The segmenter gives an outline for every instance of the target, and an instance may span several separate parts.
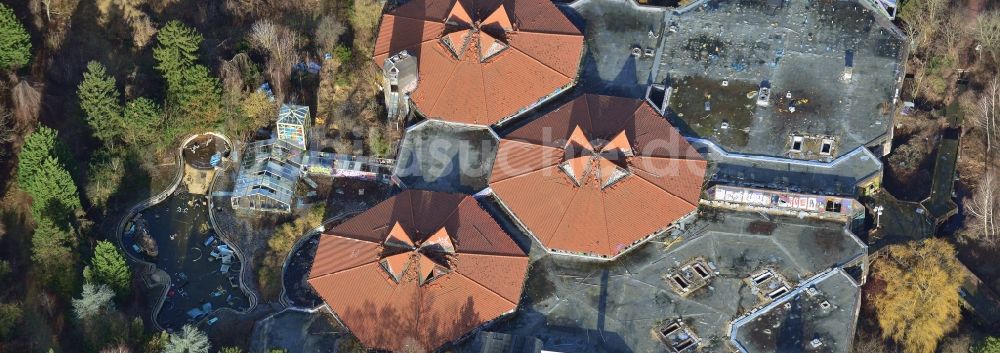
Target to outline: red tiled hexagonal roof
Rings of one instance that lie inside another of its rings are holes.
[[[385,14],[382,19],[374,52],[375,63],[381,67],[387,57],[405,50],[418,59],[419,83],[411,98],[420,112],[427,117],[456,122],[489,125],[514,114],[575,81],[583,46],[583,35],[549,0],[412,0]]]
[[[368,347],[396,351],[415,345],[424,350],[434,349],[503,314],[514,310],[519,302],[528,262],[526,255],[473,198],[468,196],[424,191],[408,190],[339,225],[322,235],[308,281],[361,342]]]
[[[696,209],[707,163],[668,122],[640,100],[592,95],[585,95],[517,129],[501,140],[490,183],[491,189],[543,245],[551,249],[609,257],[616,255],[635,242],[667,226]]]

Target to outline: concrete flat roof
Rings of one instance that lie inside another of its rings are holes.
[[[490,129],[480,126],[431,120],[426,120],[407,129],[400,146],[394,175],[409,188],[435,191],[474,194],[487,187],[499,141]]]
[[[763,310],[752,314],[734,324],[733,328],[736,345],[745,352],[851,352],[857,317],[861,299],[861,290],[851,277],[841,270],[837,269],[820,275],[808,282],[796,292],[783,300],[775,302]]]
[[[682,232],[676,243],[665,235],[646,243],[620,259],[604,263],[558,255],[543,255],[532,264],[521,309],[511,320],[500,323],[490,331],[537,336],[543,340],[544,349],[568,352],[636,352],[663,351],[666,347],[654,334],[653,329],[664,322],[680,319],[701,339],[700,349],[707,352],[727,352],[732,348],[728,338],[729,324],[751,310],[764,305],[744,279],[756,271],[768,268],[782,275],[793,286],[828,270],[866,256],[867,248],[840,223],[796,218],[773,218],[769,220],[756,213],[742,213],[709,208]],[[706,286],[683,296],[674,292],[664,276],[691,260],[701,257],[718,269],[719,274],[711,278]],[[854,318],[829,317],[823,325],[854,326]],[[851,337],[837,337],[848,342]]]
[[[790,1],[708,1],[706,5],[683,14],[667,13],[668,30],[663,33],[663,69],[658,71],[656,82],[674,86],[669,115],[681,125],[686,125],[690,134],[715,141],[730,151],[753,154],[780,156],[789,155],[790,135],[827,136],[835,138],[833,158],[885,138],[890,129],[892,106],[903,71],[901,65],[904,40],[898,29],[856,1],[833,1],[811,2],[794,0]],[[769,106],[759,107],[753,94],[762,84],[771,86]],[[843,78],[848,65],[852,66],[851,79]],[[792,100],[798,101],[795,112],[788,110]],[[822,156],[800,157],[804,159],[822,159]]]
[[[829,162],[804,161],[755,155],[747,155],[725,151],[718,145],[708,140],[691,138],[688,142],[711,162],[706,175],[711,182],[729,185],[746,186],[823,195],[856,196],[858,184],[878,175],[882,170],[882,162],[865,147],[859,147]]]

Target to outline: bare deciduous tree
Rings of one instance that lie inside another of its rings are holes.
[[[18,128],[24,128],[34,125],[38,118],[41,106],[41,94],[38,89],[31,84],[26,80],[22,80],[11,89],[11,100],[13,104],[14,115],[16,118]]]
[[[299,39],[297,34],[286,27],[275,24],[268,20],[262,20],[255,23],[250,31],[251,42],[259,49],[267,53],[268,57],[267,64],[267,71],[280,102],[288,94],[287,89],[289,79],[296,54]]]
[[[325,52],[329,52],[335,47],[337,42],[346,29],[344,23],[332,15],[325,15],[318,24],[315,30],[315,37],[318,48]]]
[[[1000,245],[1000,227],[997,223],[996,217],[1000,210],[1000,177],[996,171],[986,172],[972,196],[966,199],[964,203],[966,212],[970,215],[971,220],[965,224],[970,233],[985,245],[993,247]]]
[[[998,56],[1000,56],[1000,11],[995,10],[980,15],[976,22],[975,34],[979,45],[981,46],[981,50],[986,51],[991,57],[994,63],[998,63]]]
[[[977,111],[974,116],[976,125],[984,131],[987,139],[987,158],[990,154],[992,145],[992,140],[997,130],[997,126],[998,114],[1000,114],[1000,80],[995,74],[991,81],[982,92],[979,102],[977,104]]]

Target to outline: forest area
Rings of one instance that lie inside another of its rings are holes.
[[[863,302],[854,349],[857,353],[902,352],[906,353],[959,352],[989,353],[1000,352],[999,328],[980,321],[961,304],[959,287],[973,275],[994,291],[1000,291],[1000,265],[995,260],[1000,253],[1000,235],[995,220],[1000,208],[1000,161],[996,157],[1000,95],[1000,3],[983,0],[909,0],[901,2],[896,24],[909,36],[909,55],[905,61],[906,75],[900,98],[905,107],[896,116],[893,149],[886,162],[886,189],[901,199],[917,194],[917,200],[928,195],[919,191],[929,183],[938,143],[950,131],[957,131],[961,139],[955,182],[955,198],[960,211],[931,238],[892,245],[875,255],[871,276],[863,290]]]
[[[211,347],[205,333],[189,326],[172,334],[153,329],[140,281],[111,238],[114,224],[130,206],[158,192],[170,181],[177,142],[193,132],[216,131],[232,137],[239,144],[269,133],[281,101],[309,106],[331,144],[325,148],[339,153],[387,155],[400,133],[384,121],[379,96],[380,73],[369,60],[383,3],[376,0],[224,0],[3,0],[0,6],[0,222],[0,282],[13,284],[0,289],[0,352],[81,352],[120,353],[242,352],[246,346]]]

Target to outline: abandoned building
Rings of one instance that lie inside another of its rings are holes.
[[[514,130],[501,139],[491,176],[490,187],[501,203],[525,229],[533,235],[549,250],[599,258],[612,258],[650,236],[667,229],[696,210],[703,184],[706,162],[667,121],[640,100],[594,95],[584,95]]]
[[[382,18],[374,51],[374,63],[382,69],[385,76],[386,105],[392,117],[401,118],[408,111],[407,101],[412,101],[417,112],[424,117],[471,124],[486,125],[499,123],[552,97],[572,86],[576,80],[583,46],[583,35],[550,1],[528,0],[476,1],[470,0],[414,0],[388,11]]]
[[[274,138],[250,143],[242,154],[237,178],[231,199],[232,208],[237,209],[269,212],[290,213],[294,206],[294,197],[295,189],[301,176],[301,164],[303,155],[305,151],[284,139]]]
[[[653,104],[663,108],[669,118],[685,126],[685,134],[717,144],[728,152],[806,160],[830,161],[860,148],[870,148],[878,157],[887,154],[891,147],[893,115],[904,73],[902,61],[906,54],[905,37],[889,20],[884,7],[894,7],[892,0],[862,0],[858,1],[771,1],[755,3],[711,1],[696,11],[666,14],[667,28],[662,39],[664,70],[659,71],[654,82],[660,83]]]
[[[543,276],[548,290],[523,302],[521,312],[530,314],[513,316],[500,332],[509,334],[542,337],[546,348],[564,352],[734,352],[754,353],[779,352],[850,352],[860,301],[861,288],[868,271],[867,247],[840,221],[782,216],[765,217],[755,212],[710,209],[686,227],[645,242],[607,266],[595,266],[593,261],[577,257],[555,256],[544,257],[532,263],[532,269],[545,268],[544,272],[531,271],[528,283],[534,283],[534,275]]]
[[[487,322],[515,310],[520,300],[528,262],[527,256],[513,240],[471,196],[426,191],[406,190],[322,234],[308,281],[339,318],[366,347],[396,351],[409,347],[422,351],[431,350],[456,339]]]

